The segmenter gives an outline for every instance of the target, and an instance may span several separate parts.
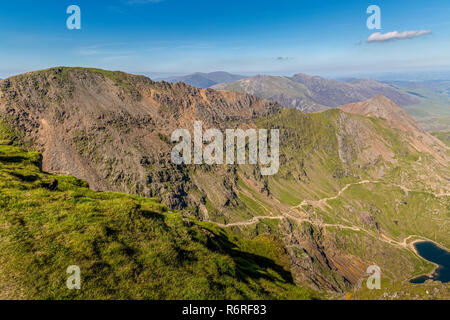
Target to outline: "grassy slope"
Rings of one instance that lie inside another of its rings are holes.
[[[203,299],[308,299],[312,297],[310,291],[296,287],[292,282],[288,259],[278,240],[269,236],[260,236],[252,240],[245,240],[211,224],[183,218],[178,213],[169,213],[166,208],[155,200],[118,193],[103,193],[91,191],[83,181],[69,176],[58,176],[44,173],[39,170],[40,154],[33,152],[26,152],[12,143],[13,136],[3,125],[0,129],[0,259],[0,298],[52,299]],[[65,283],[67,278],[66,269],[70,265],[77,265],[81,268],[82,290],[67,290]]]
[[[362,170],[358,168],[350,168],[341,161],[339,154],[339,148],[336,135],[341,131],[337,124],[341,111],[334,109],[323,112],[312,114],[306,114],[293,110],[285,110],[281,113],[260,121],[258,125],[262,127],[281,128],[280,145],[280,169],[277,175],[269,178],[269,186],[272,193],[281,201],[290,205],[296,205],[305,199],[319,199],[334,194],[346,184],[359,181],[367,177],[369,170]],[[346,145],[349,149],[357,149],[353,145],[353,141],[347,139],[352,137],[345,136]]]
[[[417,88],[417,89],[404,90],[419,95],[423,102],[416,105],[404,106],[405,109],[426,131],[433,131],[450,130],[450,100],[447,96],[436,93],[430,90]]]
[[[446,131],[448,132],[433,132],[432,135],[439,139],[443,142],[448,146],[450,147],[450,131]]]
[[[450,283],[442,284],[441,282],[433,281],[429,281],[424,284],[413,284],[406,282],[391,282],[388,280],[382,278],[380,290],[375,289],[370,291],[364,283],[362,283],[360,288],[355,293],[351,295],[351,299],[362,300],[437,300],[448,300],[449,298],[448,294],[450,289]]]
[[[368,167],[344,166],[339,158],[336,136],[336,119],[339,115],[339,110],[329,110],[323,113],[303,114],[295,110],[285,110],[281,113],[258,121],[259,127],[280,127],[281,163],[279,174],[269,178],[269,187],[271,195],[287,206],[298,205],[303,199],[318,199],[335,195],[344,185],[365,179],[373,180],[372,173],[382,166],[385,175],[378,182],[351,186],[337,199],[328,201],[328,206],[323,209],[304,207],[310,217],[326,223],[359,227],[361,232],[328,227],[326,233],[343,252],[349,253],[364,260],[381,266],[385,276],[389,279],[391,284],[398,280],[405,281],[414,276],[429,272],[433,269],[433,265],[419,258],[408,249],[398,245],[388,243],[383,239],[384,235],[401,243],[407,236],[415,235],[435,240],[445,246],[450,246],[450,239],[442,221],[448,220],[449,197],[436,197],[424,183],[422,176],[428,166],[434,166],[428,156],[407,147],[400,136],[383,124],[383,120],[370,118],[365,120],[372,131],[377,133],[395,154],[396,164],[385,164],[381,161]],[[274,202],[239,181],[239,188],[253,194],[251,198],[240,195],[239,200],[243,202],[252,215],[270,215],[267,210],[277,214],[276,208],[272,210]],[[278,234],[278,220],[262,220],[258,223],[241,228],[242,233],[251,236],[268,233]],[[378,225],[367,225],[362,217],[365,213],[374,218]],[[357,149],[350,137],[344,145],[350,150]],[[407,194],[400,186],[412,189]],[[244,175],[252,175],[249,169],[246,173],[243,165]],[[442,176],[446,176],[449,171],[442,171]],[[249,220],[241,216],[239,220]],[[440,168],[434,167],[437,173]]]

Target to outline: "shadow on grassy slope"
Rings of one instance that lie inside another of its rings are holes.
[[[41,157],[38,153],[25,151],[8,141],[4,126],[0,132],[0,167],[0,298],[55,299],[310,299],[316,296],[310,291],[294,285],[289,269],[289,260],[279,240],[269,236],[261,236],[251,240],[244,239],[226,230],[209,223],[201,222],[172,213],[154,199],[112,192],[95,192],[87,188],[87,183],[70,176],[58,176],[41,172],[39,165]],[[66,286],[67,277],[66,268],[72,264],[81,268],[82,290],[68,290]]]

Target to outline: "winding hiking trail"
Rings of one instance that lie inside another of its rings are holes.
[[[250,219],[250,220],[232,223],[226,224],[222,224],[214,222],[216,224],[221,227],[225,227],[242,226],[251,225],[259,222],[260,220],[265,219],[273,219],[280,220],[286,218],[285,216],[280,215],[278,216],[256,216]]]
[[[348,188],[354,185],[358,185],[371,183],[375,183],[379,182],[377,181],[364,180],[359,182],[346,184],[338,193],[338,194],[332,197],[325,198],[318,200],[304,200],[297,206],[293,208],[300,208],[306,205],[310,204],[320,206],[324,205],[327,201],[336,199],[340,197]]]
[[[336,199],[342,195],[348,188],[354,185],[358,185],[370,183],[375,183],[379,181],[374,181],[364,180],[359,182],[346,184],[338,193],[338,194],[332,197],[325,198],[318,200],[303,200],[299,205],[291,207],[291,209],[289,212],[285,212],[280,215],[256,216],[251,218],[250,220],[231,223],[227,224],[223,224],[211,221],[221,227],[225,227],[244,226],[251,225],[257,223],[263,219],[275,219],[279,220],[286,219],[292,219],[298,222],[308,222],[312,224],[317,224],[323,227],[335,227],[344,229],[348,229],[356,231],[362,230],[359,227],[342,225],[343,224],[327,224],[320,222],[311,220],[310,218],[294,216],[291,215],[292,209],[298,209],[308,204],[319,205],[319,206],[324,204],[330,200]],[[270,213],[272,212],[263,206],[265,210]],[[304,211],[303,214],[308,215]]]
[[[303,200],[299,205],[293,206],[288,210],[278,215],[255,216],[248,220],[224,224],[211,221],[221,227],[227,228],[230,227],[243,227],[255,224],[264,219],[277,220],[290,219],[300,223],[306,222],[324,228],[334,227],[335,228],[351,230],[356,232],[361,231],[382,241],[389,244],[406,249],[412,249],[415,253],[415,249],[413,245],[414,241],[408,244],[408,240],[412,238],[423,238],[416,235],[410,235],[404,238],[401,242],[397,241],[382,233],[378,234],[357,226],[338,224],[329,224],[318,220],[314,220],[305,212],[301,209],[303,206],[310,205],[321,208],[327,205],[327,201],[334,200],[340,197],[346,190],[352,186],[373,183],[373,184],[381,182],[380,181],[363,180],[361,181],[347,184],[339,190],[339,192],[334,196],[324,198],[317,200]],[[411,190],[402,185],[392,184],[403,190],[407,196],[409,192],[415,192],[415,190]],[[437,197],[449,196],[449,193],[441,193],[437,194],[430,192],[429,193]],[[268,213],[273,214],[270,210],[261,203],[260,204]]]

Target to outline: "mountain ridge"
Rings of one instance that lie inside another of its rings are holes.
[[[359,79],[348,82],[341,82],[336,80],[323,78],[316,76],[312,76],[304,74],[295,74],[291,80],[302,83],[306,86],[317,96],[318,102],[330,107],[338,107],[338,106],[354,102],[358,102],[369,99],[379,94],[382,94],[399,105],[405,105],[414,104],[420,102],[418,98],[412,95],[407,94],[390,85],[371,79]],[[325,98],[327,100],[321,100]]]
[[[302,111],[307,112],[322,110],[326,109],[326,107],[318,104],[312,99],[309,89],[305,86],[301,84],[292,82],[289,77],[275,76],[259,75],[247,78],[233,83],[220,84],[212,86],[211,88],[217,90],[226,90],[250,94],[279,103],[285,107],[296,108]]]
[[[349,104],[338,108],[346,112],[385,119],[391,127],[399,129],[412,135],[414,140],[414,145],[418,150],[432,153],[443,164],[449,163],[446,152],[446,146],[438,139],[423,130],[406,111],[398,106],[391,100],[380,94],[366,101]],[[429,147],[433,145],[433,149]]]
[[[383,94],[399,105],[408,105],[421,102],[416,96],[406,93],[390,85],[370,79],[357,79],[350,82],[343,82],[331,79],[327,79],[316,76],[312,76],[305,74],[297,74],[291,77],[271,76],[263,76],[261,75],[247,78],[233,82],[215,85],[211,87],[212,89],[233,91],[243,93],[247,93],[255,95],[259,97],[275,101],[287,108],[296,108],[302,111],[309,112],[314,112],[330,108],[335,108],[345,104],[363,101],[373,97],[379,94]]]
[[[179,82],[183,82],[194,87],[203,88],[208,88],[212,86],[220,83],[224,83],[236,81],[245,78],[245,76],[234,74],[229,73],[224,71],[217,71],[215,72],[211,72],[207,73],[199,72],[183,76],[172,77],[168,78],[159,79],[157,80],[162,80],[173,83]]]

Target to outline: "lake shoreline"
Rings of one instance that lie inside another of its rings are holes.
[[[445,262],[445,256],[450,253],[445,247],[435,242],[430,240],[426,240],[416,239],[411,242],[407,245],[411,247],[418,257],[436,266],[430,273],[417,276],[410,279],[408,281],[415,284],[420,284],[425,282],[429,280],[436,281],[443,283],[447,283],[449,281],[441,281],[440,278],[445,277],[446,273],[442,273],[439,271],[446,271],[448,268],[448,263]],[[417,247],[417,243],[422,243],[427,247],[423,248],[422,255]],[[417,279],[423,279],[423,282],[412,282]],[[425,255],[429,254],[427,259]],[[442,259],[442,265],[439,260]],[[439,261],[432,261],[434,259]]]

